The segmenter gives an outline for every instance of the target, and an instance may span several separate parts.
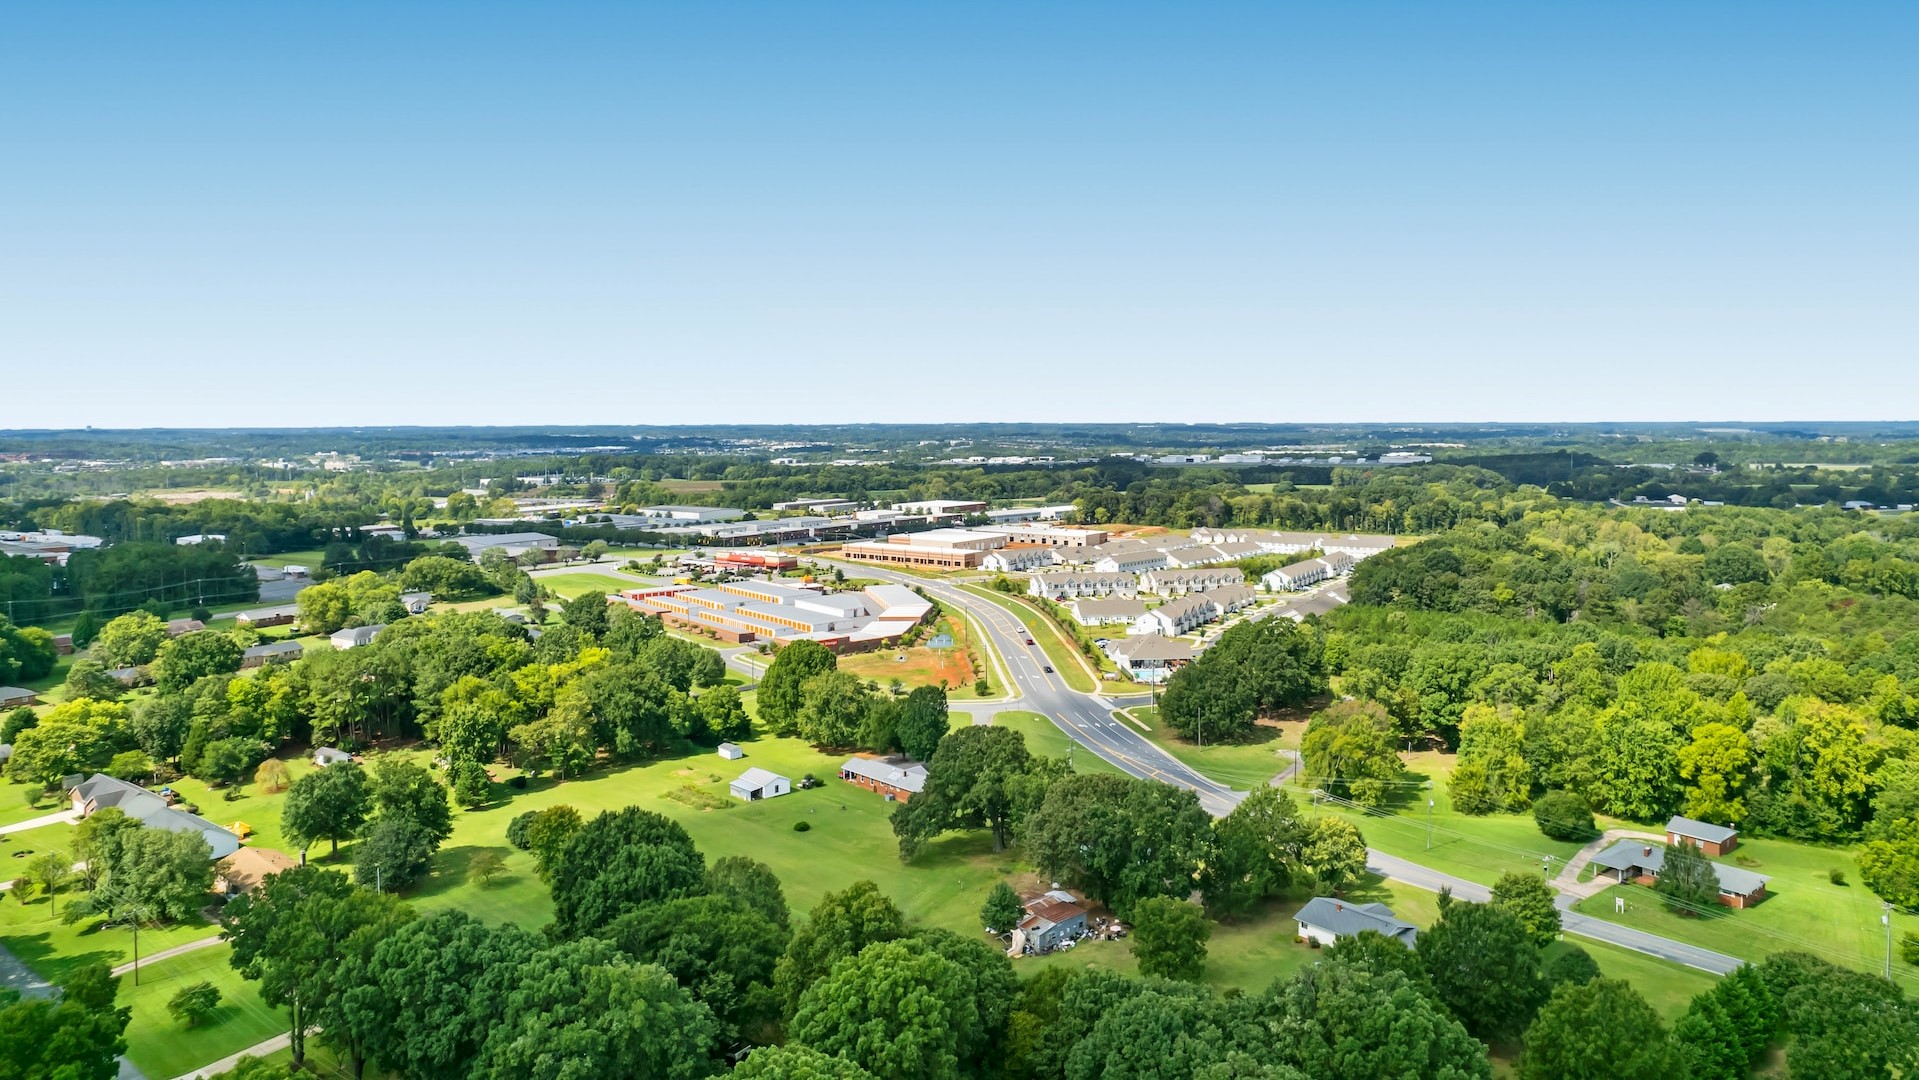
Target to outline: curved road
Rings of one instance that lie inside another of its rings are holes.
[[[1060,675],[1044,670],[1049,661],[1037,645],[1027,645],[1028,628],[1001,606],[945,582],[892,571],[873,564],[816,559],[859,577],[874,578],[916,587],[981,624],[1002,660],[1013,695],[1022,707],[1045,714],[1070,737],[1128,774],[1195,790],[1203,807],[1217,817],[1228,813],[1246,795],[1215,781],[1172,757],[1114,714],[1111,702],[1069,688]],[[1719,975],[1734,971],[1744,962],[1734,957],[1571,911],[1572,896],[1560,892],[1557,897],[1564,931]],[[1483,901],[1489,898],[1488,887],[1375,849],[1368,849],[1368,869],[1390,879],[1435,892],[1445,887],[1464,900]],[[1037,632],[1052,632],[1036,614]]]

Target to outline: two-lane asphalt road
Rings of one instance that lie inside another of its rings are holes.
[[[1172,757],[1112,712],[1114,702],[1070,689],[1059,674],[1045,671],[1049,661],[1037,645],[1028,645],[1029,629],[999,605],[948,583],[905,574],[864,563],[834,563],[850,574],[917,587],[955,610],[963,611],[983,628],[1005,665],[1012,690],[1021,707],[1042,713],[1082,745],[1130,775],[1193,789],[1208,812],[1220,817],[1228,813],[1246,795],[1217,782]],[[1719,975],[1738,969],[1741,959],[1570,911],[1571,896],[1558,896],[1564,931]],[[1486,886],[1374,849],[1368,849],[1368,869],[1390,879],[1432,891],[1447,889],[1464,900],[1482,901],[1490,897]],[[1049,633],[1053,630],[1036,615],[1031,618],[1034,633]]]

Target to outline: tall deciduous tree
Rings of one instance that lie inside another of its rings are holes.
[[[112,619],[101,629],[92,649],[107,667],[127,667],[144,665],[152,662],[168,639],[166,622],[146,611],[133,611]]]
[[[964,971],[947,959],[894,942],[877,942],[862,949],[855,957],[835,964],[830,973],[810,986],[801,997],[789,1034],[797,1042],[853,1061],[877,1076],[957,1080],[962,1075],[960,1045],[978,1033],[966,1030],[974,1012],[967,996]]]
[[[1301,869],[1308,826],[1300,819],[1297,806],[1285,791],[1268,785],[1257,786],[1226,817],[1215,823],[1213,850],[1200,877],[1207,910],[1220,918],[1246,914],[1261,900],[1286,888]]]
[[[303,847],[322,839],[330,841],[332,853],[337,853],[339,842],[357,835],[371,808],[371,798],[365,773],[357,763],[342,761],[300,776],[289,788],[282,808],[282,827],[288,838]]]
[[[114,1005],[117,982],[100,963],[82,967],[68,976],[62,994],[22,1000],[12,992],[0,992],[0,1078],[7,1080],[37,1080],[44,1077],[59,1080],[112,1080],[121,1072],[118,1057],[128,1049],[123,1035],[132,1010]]]
[[[949,720],[948,702],[945,690],[936,686],[915,687],[907,696],[898,720],[897,735],[902,750],[908,757],[926,762],[934,756],[939,745],[948,732]]]
[[[561,938],[581,937],[607,924],[635,906],[691,894],[702,888],[704,860],[681,825],[653,812],[631,807],[598,815],[567,839],[551,868],[549,878],[555,910],[554,929]]]
[[[1539,953],[1522,921],[1502,907],[1454,901],[1445,908],[1439,920],[1418,939],[1417,951],[1439,997],[1468,1030],[1480,1038],[1499,1039],[1515,1037],[1530,1023],[1545,995]]]
[[[1561,925],[1561,917],[1555,902],[1555,893],[1540,874],[1523,871],[1512,871],[1501,875],[1491,890],[1491,903],[1504,908],[1520,920],[1535,945],[1543,949],[1557,939]]]
[[[1520,1075],[1525,1080],[1664,1080],[1684,1074],[1684,1061],[1672,1045],[1659,1015],[1631,985],[1622,981],[1600,979],[1582,984],[1563,984],[1555,989],[1526,1032]],[[1631,1038],[1620,1039],[1621,1032],[1631,1032]]]
[[[1211,847],[1211,821],[1192,791],[1150,781],[1103,774],[1067,774],[1050,784],[1040,809],[1032,814],[1025,829],[1024,845],[1046,875],[1081,887],[1125,918],[1139,899],[1157,895],[1184,897],[1194,889],[1196,873]]]
[[[1688,841],[1666,846],[1662,867],[1654,886],[1671,910],[1685,914],[1702,914],[1711,910],[1719,894],[1718,880],[1712,865],[1699,848]]]
[[[157,689],[163,694],[178,693],[202,677],[239,671],[244,652],[231,636],[221,632],[203,630],[185,634],[166,642],[158,651],[152,671]]]
[[[1133,950],[1142,975],[1197,982],[1204,977],[1207,944],[1211,936],[1211,925],[1197,905],[1168,897],[1148,897],[1134,906]]]
[[[803,687],[808,680],[821,673],[836,670],[838,660],[824,646],[809,640],[799,640],[779,649],[760,682],[757,697],[760,719],[774,734],[791,735],[798,732],[801,710],[805,702]]]
[[[1392,723],[1384,709],[1374,702],[1351,700],[1337,702],[1312,717],[1301,739],[1301,756],[1314,784],[1366,806],[1376,805],[1384,796],[1387,782],[1397,778],[1401,771]]]
[[[872,881],[858,881],[840,893],[828,893],[811,912],[808,921],[795,932],[784,955],[775,968],[775,986],[785,1014],[790,1017],[798,1007],[802,994],[838,961],[855,954],[871,943],[896,940],[905,934],[905,918]]]
[[[965,828],[985,828],[991,830],[996,850],[1004,850],[1021,824],[1045,797],[1046,783],[1061,770],[1027,752],[1022,734],[1014,730],[995,726],[968,725],[942,739],[928,764],[924,790],[893,810],[892,822],[903,858],[910,858],[927,842],[944,831]]]

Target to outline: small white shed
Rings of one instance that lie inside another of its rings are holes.
[[[754,801],[781,796],[791,792],[791,780],[785,777],[760,768],[750,768],[730,784],[730,792],[734,797],[747,801]]]
[[[333,764],[351,761],[351,754],[341,749],[330,747],[320,747],[315,750],[312,759],[316,767],[325,767]]]
[[[717,747],[719,757],[728,760],[739,760],[745,756],[743,749],[734,743],[724,742]]]

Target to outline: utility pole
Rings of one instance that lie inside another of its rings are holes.
[[[1882,908],[1882,924],[1885,928],[1886,948],[1885,975],[1889,982],[1893,980],[1892,967],[1892,936],[1890,920],[1891,911],[1893,906],[1890,902],[1885,902]]]
[[[1430,850],[1432,846],[1432,837],[1434,800],[1429,794],[1428,803],[1428,812],[1425,850]]]

